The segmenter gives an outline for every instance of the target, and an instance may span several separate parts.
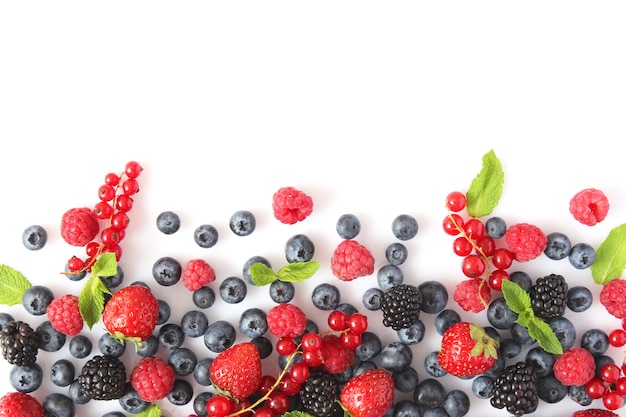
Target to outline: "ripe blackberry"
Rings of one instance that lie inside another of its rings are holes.
[[[565,312],[567,304],[567,295],[568,285],[563,276],[555,274],[551,274],[544,277],[538,278],[535,283],[531,288],[530,293],[533,312],[539,317],[545,319],[556,317],[561,317]]]
[[[532,367],[524,362],[518,362],[518,363],[508,366],[497,376],[494,382],[494,386],[493,395],[490,400],[492,406],[499,409],[505,408],[510,413],[516,416],[532,413],[537,409],[539,399],[536,385],[537,377]]]
[[[387,327],[392,327],[392,329],[397,330],[410,327],[419,317],[422,300],[422,295],[418,288],[410,284],[401,284],[391,288],[385,292],[381,308],[383,312],[383,325]]]
[[[95,400],[109,400],[121,398],[124,394],[126,385],[127,377],[125,365],[118,357],[109,355],[95,355],[85,363],[78,378],[79,382],[85,393]]]
[[[318,417],[328,417],[334,414],[336,410],[336,406],[340,393],[339,385],[335,377],[324,371],[316,369],[302,385],[299,393],[300,401],[303,410]]]
[[[3,357],[11,364],[20,366],[25,365],[32,365],[36,361],[39,345],[39,339],[36,331],[31,328],[29,324],[18,320],[9,322],[4,325],[0,333],[0,342]]]

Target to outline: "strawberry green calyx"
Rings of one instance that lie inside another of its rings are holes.
[[[488,359],[489,358],[497,358],[497,349],[499,345],[499,341],[489,336],[483,328],[473,323],[469,324],[470,330],[470,336],[476,343],[471,351],[472,356],[483,356]]]

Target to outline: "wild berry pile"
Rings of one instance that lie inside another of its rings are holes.
[[[0,416],[89,415],[89,405],[97,401],[111,406],[105,417],[135,415],[143,417],[165,415],[163,404],[192,408],[195,416],[326,417],[349,415],[356,417],[436,416],[460,417],[471,414],[471,404],[479,400],[488,403],[496,414],[520,416],[540,412],[542,403],[575,402],[581,408],[572,417],[617,415],[626,397],[626,363],[607,354],[608,349],[626,346],[626,280],[621,278],[626,262],[626,225],[615,227],[598,248],[584,242],[573,244],[564,232],[546,232],[530,222],[508,224],[505,218],[491,215],[502,194],[504,172],[492,150],[484,155],[482,168],[466,191],[451,191],[446,197],[441,232],[451,237],[451,254],[460,258],[459,279],[449,294],[447,285],[436,280],[406,281],[402,267],[409,254],[405,243],[418,235],[418,221],[406,213],[391,220],[394,240],[380,256],[360,240],[361,220],[353,214],[341,214],[333,228],[338,238],[329,260],[317,260],[313,237],[297,232],[284,244],[285,265],[276,269],[262,255],[246,259],[240,276],[221,276],[208,259],[194,258],[182,262],[173,256],[159,256],[152,266],[152,280],[125,282],[121,251],[130,223],[134,198],[139,198],[140,163],[129,161],[120,174],[106,173],[92,207],[71,208],[60,216],[60,235],[67,244],[84,249],[84,254],[65,261],[64,276],[78,284],[76,293],[55,294],[45,285],[34,285],[13,267],[0,264],[1,304],[22,304],[28,317],[45,319],[36,327],[5,312],[0,313],[0,344],[3,358],[12,366],[9,380],[13,390],[0,398]],[[305,221],[314,213],[314,198],[303,191],[286,185],[269,198],[274,219],[288,228]],[[584,189],[571,198],[568,214],[589,227],[605,220],[610,207],[607,197],[599,189]],[[550,271],[531,277],[523,267],[539,257],[566,261],[576,270],[589,271],[592,280],[603,287],[596,301],[588,285],[572,285],[566,276]],[[580,332],[569,317],[587,310],[598,301],[617,319],[609,333],[599,327]],[[217,298],[232,306],[245,302],[251,289],[266,286],[272,304],[247,306],[235,324],[212,308]],[[192,305],[179,321],[171,317],[173,299],[157,298],[152,288],[182,285],[191,296]],[[362,305],[342,303],[339,285],[373,275],[377,284],[360,294]],[[241,238],[256,232],[256,214],[240,209],[227,220],[231,232]],[[41,251],[48,241],[48,232],[40,225],[27,226],[21,240],[27,249]],[[155,220],[155,227],[166,236],[179,232],[182,221],[175,211],[163,211]],[[193,240],[200,248],[211,248],[220,241],[216,227],[203,223],[195,229]],[[318,314],[311,316],[296,295],[304,282],[324,274],[306,297]],[[41,352],[70,352],[44,368],[37,359]],[[397,339],[388,343],[373,330],[372,319],[391,330]],[[416,348],[425,340],[438,339],[437,349],[428,353]],[[37,390],[49,382],[60,389],[40,399]],[[469,382],[469,389],[451,388],[444,377]],[[107,331],[94,344],[90,336],[97,322]],[[190,339],[202,340],[202,349],[191,348]],[[435,329],[428,329],[424,316],[432,317]]]

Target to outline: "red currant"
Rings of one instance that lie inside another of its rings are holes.
[[[127,212],[131,210],[133,205],[133,199],[128,195],[124,194],[120,194],[115,200],[115,209],[123,212]]]
[[[608,363],[603,365],[600,369],[599,375],[602,380],[607,383],[611,384],[615,383],[621,374],[621,368],[617,365],[613,363]]]
[[[302,348],[304,352],[315,351],[320,351],[322,343],[321,337],[316,333],[310,332],[303,335],[301,340]]]
[[[297,362],[292,365],[290,370],[290,374],[291,378],[300,383],[304,383],[308,378],[310,374],[310,369],[308,365],[303,362]]]
[[[469,255],[463,259],[462,264],[462,270],[465,275],[470,278],[480,278],[483,274],[486,268],[485,262],[481,256],[475,255]]]
[[[608,334],[609,340],[609,344],[614,347],[621,347],[625,345],[626,345],[626,331],[622,329],[616,329],[612,331]]]
[[[284,393],[290,396],[297,394],[300,390],[301,384],[288,375],[285,375],[279,383],[280,390]]]
[[[476,240],[484,236],[485,234],[485,226],[480,220],[475,218],[471,218],[464,224],[463,228],[466,234],[473,239]]]
[[[333,310],[328,316],[327,320],[329,327],[333,330],[337,331],[341,331],[347,329],[348,325],[348,315],[344,311],[338,310]]]
[[[294,340],[290,337],[284,337],[279,339],[276,343],[276,351],[281,355],[287,356],[295,352],[297,346]]]
[[[275,415],[273,411],[268,407],[260,407],[253,411],[255,412],[252,414],[256,417],[275,417]]]
[[[450,211],[454,212],[458,212],[462,210],[466,207],[466,196],[462,192],[456,191],[452,191],[446,198],[446,206]]]
[[[113,211],[113,210],[109,203],[107,202],[101,201],[96,204],[94,208],[94,212],[97,218],[101,220],[109,219],[110,218]]]
[[[313,350],[303,351],[302,356],[304,363],[311,367],[320,366],[323,362],[324,358],[321,349],[316,349],[318,350]]]
[[[110,219],[110,226],[116,230],[121,231],[121,230],[125,230],[128,226],[130,219],[128,215],[124,212],[117,212],[111,216]]]
[[[116,261],[120,260],[122,256],[122,250],[120,245],[116,245],[112,247],[104,246],[103,249],[103,253],[114,253],[116,257]]]
[[[289,396],[288,396],[283,392],[276,391],[271,394],[266,401],[267,407],[273,411],[274,415],[281,415],[287,412],[289,408],[290,404]]]
[[[585,386],[586,393],[588,394],[590,398],[594,399],[598,399],[602,398],[606,392],[606,387],[602,379],[598,378],[592,378]]]
[[[122,188],[125,194],[129,195],[133,195],[136,194],[139,190],[139,184],[137,180],[133,178],[128,178],[130,179],[125,180],[123,184],[122,183]]]
[[[502,291],[502,280],[510,280],[509,274],[507,272],[500,269],[496,269],[490,274],[489,279],[489,284],[490,288],[496,291]]]
[[[105,185],[100,186],[98,190],[98,196],[101,201],[106,202],[110,201],[115,197],[116,191],[114,187],[108,184],[103,184]]]
[[[348,326],[351,332],[358,334],[362,334],[367,330],[368,326],[368,321],[367,316],[360,313],[354,313],[349,316],[348,321]]]
[[[105,177],[104,182],[106,183],[104,184],[110,185],[114,187],[118,185],[119,183],[120,178],[117,174],[113,173],[108,173]]]
[[[276,378],[274,376],[268,375],[263,375],[261,379],[261,382],[257,390],[259,394],[264,395],[270,392],[276,382]]]
[[[72,256],[68,262],[67,264],[68,270],[74,272],[79,271],[83,268],[84,264],[83,260],[75,256]]]
[[[512,263],[514,259],[514,255],[513,252],[506,248],[497,248],[493,253],[491,260],[493,266],[499,269],[505,270],[511,267]]]
[[[463,218],[459,215],[454,213],[445,217],[443,221],[443,228],[446,233],[453,236],[458,235],[460,231],[464,224]]]
[[[626,396],[626,376],[622,376],[616,381],[615,385],[615,389],[620,395],[625,396]]]
[[[88,256],[93,257],[97,255],[100,251],[100,244],[97,242],[93,241],[87,244],[85,249]]]
[[[355,333],[351,331],[341,333],[339,337],[340,342],[343,347],[350,350],[355,350],[361,343],[362,339],[362,335]]]
[[[207,415],[210,417],[223,417],[227,416],[230,412],[232,405],[231,401],[227,397],[220,395],[215,395],[208,399],[206,405]]]
[[[609,410],[616,410],[620,408],[623,404],[624,400],[623,396],[618,393],[614,391],[608,391],[602,398],[604,406]]]
[[[139,164],[139,163],[135,161],[131,161],[126,164],[125,170],[125,174],[126,174],[128,178],[134,179],[138,177],[142,171],[143,169]]]
[[[459,236],[454,240],[453,245],[453,250],[456,255],[464,257],[470,254],[473,250],[473,246],[471,242],[464,236]]]
[[[495,243],[494,239],[486,235],[476,240],[476,245],[478,248],[477,253],[488,257],[492,255],[495,249]]]
[[[117,230],[110,227],[104,229],[101,233],[101,241],[106,247],[111,248],[117,245],[120,240],[120,236]]]

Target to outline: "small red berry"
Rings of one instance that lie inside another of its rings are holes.
[[[485,227],[483,223],[478,219],[474,218],[470,218],[469,220],[465,222],[463,228],[466,234],[471,238],[475,240],[479,239],[485,235]]]
[[[126,164],[125,169],[125,173],[128,178],[137,178],[141,173],[143,169],[139,163],[135,161],[130,161]]]
[[[285,375],[279,383],[280,390],[284,393],[290,396],[297,394],[300,390],[302,384],[298,382],[288,375]]]
[[[483,274],[485,272],[486,266],[485,262],[483,258],[477,255],[469,255],[463,259],[462,264],[462,271],[467,277],[472,278],[480,278]]]
[[[320,351],[322,343],[321,337],[316,333],[310,332],[303,335],[301,342],[303,351],[305,352],[312,351]]]
[[[276,343],[276,350],[280,355],[287,356],[293,353],[296,349],[296,344],[292,337],[284,337],[279,339]]]
[[[626,345],[626,331],[622,329],[615,329],[609,333],[608,338],[609,344],[614,347],[621,347],[625,345]]]
[[[130,219],[126,212],[117,212],[110,217],[111,227],[118,231],[126,229],[129,223]]]
[[[84,261],[79,258],[75,256],[71,257],[67,264],[68,270],[74,272],[79,271],[82,269],[84,265]]]
[[[118,175],[114,173],[108,173],[105,177],[104,181],[105,183],[114,187],[118,185],[120,179]]]
[[[122,183],[122,188],[125,194],[129,195],[133,195],[136,194],[139,190],[139,184],[137,180],[133,178],[128,178],[130,179],[125,180],[123,184]]]
[[[514,259],[514,254],[509,249],[503,248],[499,248],[494,251],[491,259],[493,266],[499,269],[505,270],[511,267],[512,263]]]
[[[302,356],[304,363],[311,367],[315,367],[319,366],[324,362],[324,358],[323,353],[320,348],[317,350],[313,350],[303,351]]]
[[[623,376],[618,379],[615,384],[615,389],[620,395],[625,396],[626,396],[626,376]]]
[[[115,200],[115,209],[120,211],[127,212],[131,210],[133,206],[134,201],[133,200],[129,195],[125,194],[119,194]]]
[[[483,256],[489,257],[494,253],[495,249],[495,243],[494,239],[486,235],[481,237],[476,240],[477,253]]]
[[[208,399],[206,405],[207,415],[210,417],[223,417],[227,416],[230,412],[232,405],[231,401],[227,397],[220,395],[215,395]]]
[[[265,374],[267,375],[262,376],[260,385],[259,386],[257,390],[261,395],[264,395],[270,392],[276,382],[276,378],[274,376]]]
[[[608,363],[603,365],[600,369],[599,375],[602,380],[607,383],[611,384],[615,383],[621,374],[621,368],[617,365],[613,363]]]
[[[458,235],[463,228],[464,224],[463,218],[459,214],[452,213],[444,218],[442,225],[445,232],[450,235],[454,236]]]
[[[450,211],[454,212],[458,212],[462,210],[466,207],[466,196],[462,192],[456,191],[452,191],[446,198],[446,206]]]
[[[490,288],[496,291],[502,291],[502,280],[511,280],[509,275],[505,270],[497,269],[492,271],[488,279],[489,284]]]
[[[109,203],[104,201],[102,201],[97,203],[94,207],[94,212],[96,216],[99,220],[103,220],[108,219],[110,218],[113,211],[113,210]]]
[[[456,255],[464,257],[472,253],[474,247],[470,241],[464,236],[458,236],[453,242],[453,251]]]
[[[623,396],[618,393],[614,391],[608,391],[602,398],[604,406],[609,410],[616,410],[623,406],[624,400]]]
[[[348,325],[348,317],[346,313],[340,310],[334,310],[328,315],[327,322],[329,326],[332,330],[341,331],[347,329]]]
[[[274,391],[268,398],[266,402],[268,408],[269,408],[273,411],[275,415],[281,415],[287,412],[290,405],[290,401],[289,397],[286,393],[278,391]]]
[[[594,399],[598,399],[602,398],[606,392],[606,387],[602,379],[598,378],[592,378],[585,386],[586,393],[588,394],[590,398]]]
[[[99,199],[103,202],[107,202],[112,200],[115,197],[116,191],[114,187],[108,184],[103,184],[105,185],[100,186],[98,190],[98,195]]]
[[[308,365],[303,362],[297,362],[292,365],[289,372],[292,379],[294,379],[296,382],[303,383],[307,380],[310,374],[310,369]]]
[[[355,333],[351,331],[347,331],[340,334],[340,342],[345,349],[354,350],[361,344],[362,340],[362,335]]]
[[[118,231],[110,227],[104,229],[101,233],[101,240],[104,245],[111,248],[118,244],[118,243],[121,239]]]
[[[348,321],[348,326],[351,331],[357,334],[361,334],[365,332],[368,328],[368,321],[366,316],[360,313],[354,313],[349,316]]]

